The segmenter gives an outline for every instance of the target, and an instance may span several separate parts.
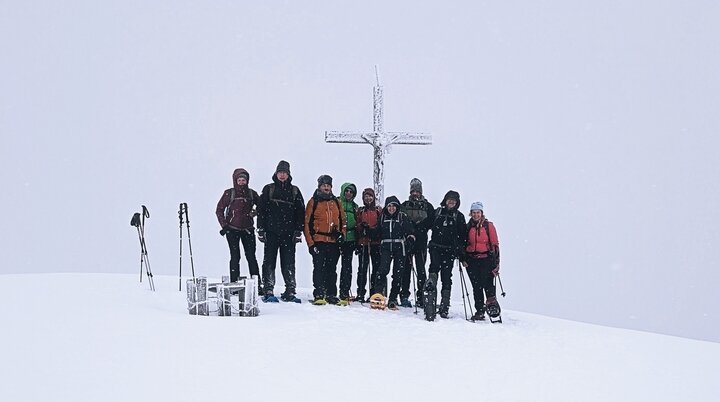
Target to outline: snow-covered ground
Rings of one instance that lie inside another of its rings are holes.
[[[358,304],[345,307],[287,303],[262,304],[260,317],[200,317],[187,314],[184,290],[178,293],[176,277],[155,277],[158,292],[150,292],[146,282],[138,283],[138,275],[97,274],[0,275],[0,292],[7,302],[0,339],[4,346],[0,366],[3,401],[202,401],[214,400],[257,401],[357,401],[382,400],[407,401],[717,401],[720,397],[720,344],[573,322],[514,311],[504,311],[504,324],[474,323],[464,321],[461,299],[454,298],[451,319],[426,322],[410,308],[397,311],[375,311]],[[309,289],[299,290],[303,300],[311,295]]]

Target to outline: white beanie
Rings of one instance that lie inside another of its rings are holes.
[[[479,210],[483,211],[484,210],[482,202],[478,201],[471,203],[471,207],[470,209],[471,211],[475,210]]]

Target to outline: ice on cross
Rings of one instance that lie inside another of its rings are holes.
[[[385,156],[391,145],[428,145],[432,143],[432,136],[425,133],[401,132],[384,132],[383,90],[376,70],[376,85],[373,90],[373,132],[325,131],[325,141],[329,143],[344,143],[369,144],[373,146],[374,153],[373,164],[373,176],[374,188],[378,205],[384,203],[384,164]]]

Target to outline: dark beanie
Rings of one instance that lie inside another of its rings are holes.
[[[276,171],[276,173],[283,171],[287,173],[288,174],[290,174],[290,166],[288,162],[283,160],[281,160],[277,166]]]
[[[418,179],[417,178],[413,178],[410,183],[410,192],[416,191],[422,194],[423,192],[422,186],[422,182]]]
[[[365,188],[362,193],[362,197],[363,197],[367,194],[371,195],[374,199],[375,198],[375,194],[374,189],[370,188]]]
[[[328,184],[332,186],[332,177],[328,175],[322,175],[317,179],[318,183],[318,187],[323,184]]]

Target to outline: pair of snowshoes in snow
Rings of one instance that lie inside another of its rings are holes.
[[[294,294],[289,294],[283,293],[280,298],[281,301],[288,302],[301,303],[301,299],[297,298]],[[262,297],[262,301],[266,303],[279,303],[279,299],[277,297],[272,294],[267,294]]]
[[[425,317],[426,321],[434,321],[436,317],[437,311],[436,302],[437,296],[436,279],[436,275],[431,275],[429,279],[425,283],[422,295],[422,304]]]
[[[501,309],[497,301],[496,297],[490,297],[486,302],[485,308],[478,311],[471,317],[471,321],[475,322],[478,321],[484,321],[486,312],[491,323],[502,323]]]

